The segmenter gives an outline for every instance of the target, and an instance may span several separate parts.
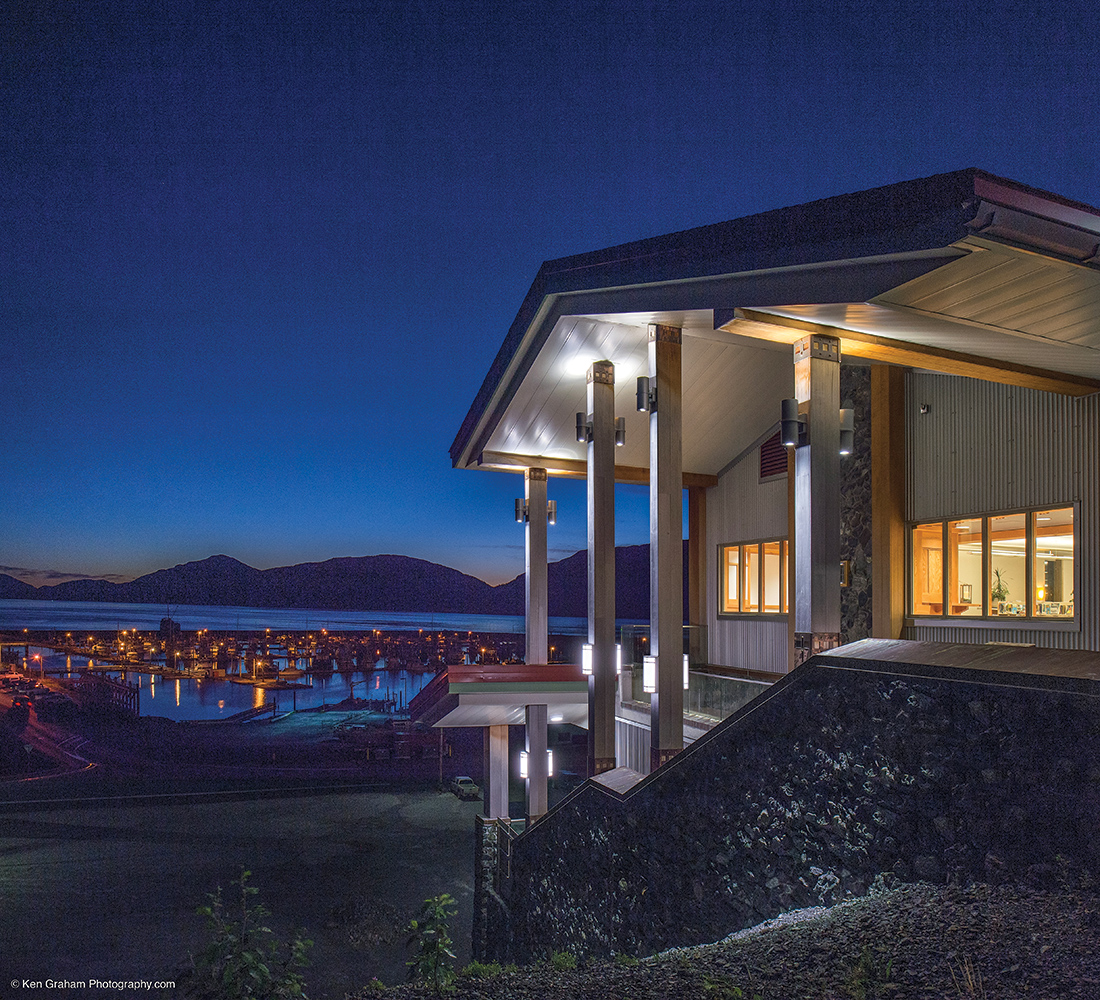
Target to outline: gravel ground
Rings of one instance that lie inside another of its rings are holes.
[[[794,1000],[948,998],[1095,1000],[1100,994],[1100,897],[1092,891],[997,886],[941,887],[922,883],[902,886],[834,907],[789,914],[715,944],[671,951],[639,961],[593,962],[574,971],[556,969],[550,962],[479,980],[460,976],[450,997],[520,1000],[527,998],[569,998],[575,1000],[642,1000],[682,997]],[[432,995],[422,987],[404,986],[385,991],[388,1000]],[[367,988],[354,995],[356,1000],[379,995]]]

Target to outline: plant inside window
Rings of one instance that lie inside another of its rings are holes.
[[[1002,578],[1001,570],[997,568],[992,569],[993,577],[993,583],[990,592],[990,598],[992,602],[1002,602],[1008,599],[1009,594],[1009,590]]]

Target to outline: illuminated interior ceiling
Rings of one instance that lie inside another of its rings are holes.
[[[659,323],[683,328],[683,466],[686,484],[707,485],[734,458],[757,444],[777,424],[780,399],[793,395],[793,343],[812,332],[838,336],[849,362],[890,364],[1078,395],[1100,391],[1100,212],[972,169],[832,199],[544,264],[451,450],[454,465],[509,469],[543,464],[553,474],[584,475],[585,446],[576,441],[576,412],[586,410],[585,370],[593,360],[611,360],[616,366],[616,415],[626,420],[626,445],[615,453],[619,481],[645,481],[649,460],[648,414],[635,411],[635,378],[648,372],[648,324]]]

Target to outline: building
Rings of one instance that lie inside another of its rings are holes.
[[[1100,210],[970,168],[547,262],[541,267],[450,449],[453,466],[524,473],[528,511],[541,509],[557,475],[588,480],[591,773],[626,763],[644,771],[664,763],[683,746],[683,653],[689,648],[692,668],[752,669],[780,676],[813,652],[866,636],[1100,650]],[[614,482],[650,483],[652,659],[649,761],[615,749],[614,606]],[[545,627],[545,530],[536,517],[529,547],[529,634]],[[681,538],[688,537],[689,642],[681,618]],[[681,489],[687,493],[688,531],[684,532]],[[536,645],[527,662],[546,662]]]

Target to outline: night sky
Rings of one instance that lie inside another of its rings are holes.
[[[971,165],[1090,204],[1100,203],[1099,15],[1085,3],[582,3],[529,2],[85,3],[4,1],[0,67],[0,570],[38,584],[85,575],[121,579],[221,552],[259,568],[387,551],[431,559],[498,583],[523,571],[523,533],[511,515],[522,477],[451,470],[447,450],[542,260]],[[549,539],[554,559],[585,546],[583,483],[553,481],[560,517]],[[621,490],[618,543],[648,541],[644,487]]]

